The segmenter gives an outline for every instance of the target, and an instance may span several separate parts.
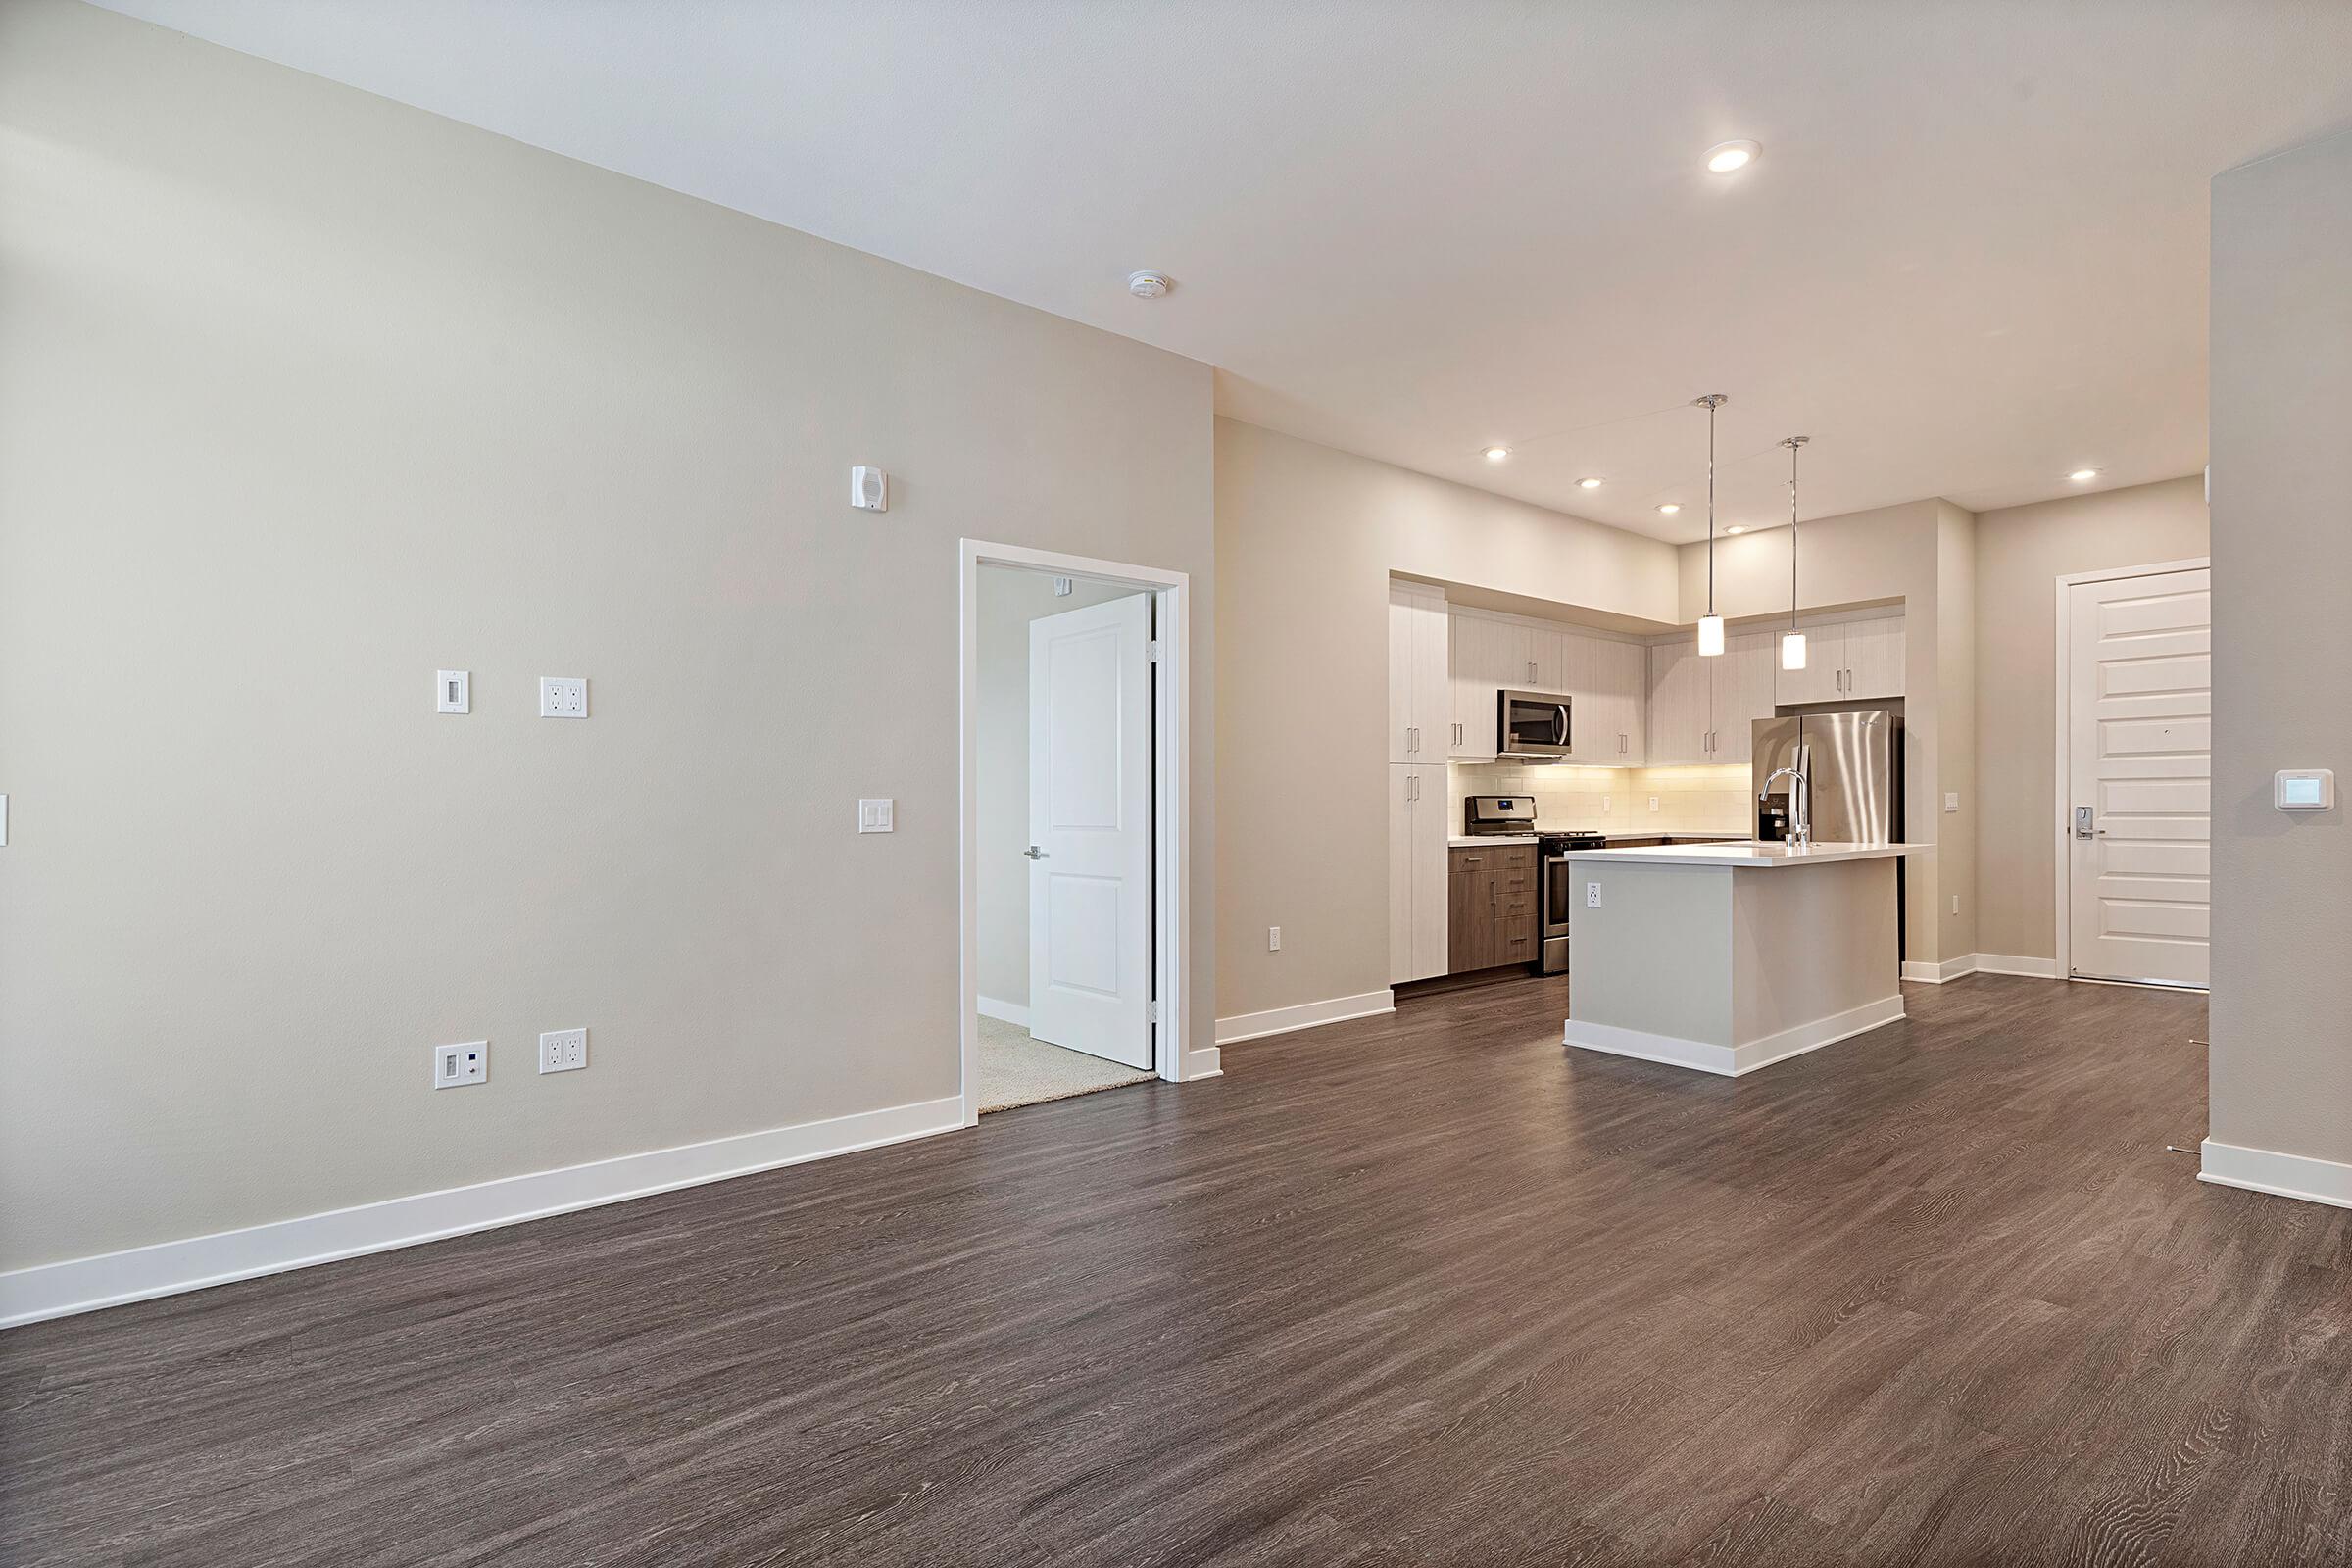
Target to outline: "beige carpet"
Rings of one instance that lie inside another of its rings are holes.
[[[1019,1025],[982,1015],[979,1021],[979,1083],[982,1113],[1076,1096],[1152,1079],[1152,1074],[1037,1040]]]

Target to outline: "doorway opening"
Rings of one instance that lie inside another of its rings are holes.
[[[962,1103],[967,1126],[985,1112],[1185,1075],[1179,1008],[1184,953],[1181,911],[1182,688],[1182,574],[964,542]]]
[[[2210,981],[2211,617],[2209,565],[2201,560],[2061,577],[2057,585],[2057,783],[2056,943],[2059,972],[2067,978],[2202,990]]]

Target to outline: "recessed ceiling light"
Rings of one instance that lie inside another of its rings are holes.
[[[1680,503],[1670,503],[1658,505],[1657,510],[1660,514],[1677,514],[1681,509]]]
[[[1744,533],[1747,528],[1743,525],[1735,525],[1727,528],[1726,533],[1732,535],[1737,535]]]
[[[1163,273],[1150,270],[1142,270],[1130,274],[1127,283],[1130,293],[1136,297],[1146,299],[1154,299],[1166,295],[1173,286],[1173,280]]]
[[[2100,469],[2085,467],[2071,472],[2068,477],[2073,481],[2079,483],[2087,482],[2098,476]]]
[[[1493,445],[1484,449],[1484,457],[1491,462],[1500,462],[1506,459],[1510,454],[1510,448],[1500,445]]]
[[[1581,488],[1588,490],[1595,489],[1601,486],[1603,481],[1598,477],[1588,477],[1581,478],[1578,482]]]
[[[1760,154],[1760,145],[1753,140],[1740,139],[1720,143],[1707,150],[1706,166],[1709,171],[1719,174],[1737,172],[1752,163]]]

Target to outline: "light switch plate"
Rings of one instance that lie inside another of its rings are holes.
[[[1944,799],[1944,812],[1949,813],[1957,813],[1960,808],[1960,798],[1958,792],[1946,792]]]
[[[433,1053],[432,1087],[437,1090],[486,1082],[488,1044],[486,1040],[435,1047]]]
[[[542,1033],[539,1037],[538,1072],[542,1074],[584,1069],[587,1064],[587,1031],[584,1027]]]
[[[464,714],[470,712],[470,693],[469,672],[461,670],[439,670],[436,674],[436,711],[441,713]]]
[[[5,847],[8,841],[8,796],[0,793],[0,847]]]
[[[587,679],[578,677],[544,677],[540,678],[540,717],[585,719],[588,715]]]
[[[2332,769],[2309,769],[2305,770],[2280,770],[2275,774],[2275,808],[2281,810],[2330,810],[2335,804]]]
[[[890,799],[861,799],[858,803],[858,831],[861,833],[889,833],[894,831],[894,801]]]

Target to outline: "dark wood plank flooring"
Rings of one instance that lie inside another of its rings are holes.
[[[993,1116],[973,1132],[0,1335],[0,1559],[11,1563],[519,1564],[2333,1563],[2352,1561],[2352,1213],[2200,1185],[2166,1141],[2193,1144],[2205,1126],[2202,1001],[2164,993],[1986,977],[1911,991],[1911,1020],[1732,1083],[1562,1049],[1559,980],[1417,999],[1396,1015],[1232,1049],[1223,1080],[1127,1089]]]

